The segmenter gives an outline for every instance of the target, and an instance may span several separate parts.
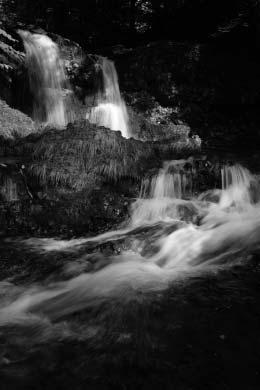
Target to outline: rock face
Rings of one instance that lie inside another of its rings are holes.
[[[231,105],[238,104],[242,105],[255,103],[259,96],[260,72],[257,62],[248,56],[246,49],[233,47],[234,48],[220,47],[217,43],[205,44],[180,43],[163,41],[153,43],[131,50],[124,51],[119,55],[117,51],[114,56],[120,75],[121,86],[126,91],[147,93],[164,106],[174,107],[179,105],[182,109],[192,104],[203,105],[205,110],[214,105]]]
[[[95,191],[90,194],[83,193],[71,193],[59,190],[46,191],[38,192],[38,196],[43,198],[33,199],[14,200],[7,202],[0,202],[0,223],[1,227],[0,234],[8,235],[15,234],[34,234],[42,236],[57,235],[68,236],[88,234],[100,232],[108,230],[124,221],[128,214],[128,209],[131,198],[127,193],[125,195],[120,187],[115,191],[115,187],[111,185]]]
[[[247,47],[234,45],[214,40],[206,44],[179,43],[162,41],[149,44],[135,49],[114,50],[104,53],[114,59],[119,74],[120,86],[124,92],[126,101],[132,109],[143,115],[153,123],[161,124],[171,122],[177,125],[187,125],[204,140],[209,137],[232,144],[238,139],[241,145],[259,136],[260,122],[258,112],[258,106],[260,98],[260,67],[256,59],[250,55]]]
[[[131,49],[122,47],[116,47],[100,50],[100,54],[114,60],[118,73],[121,92],[128,106],[132,133],[135,137],[143,140],[156,139],[172,132],[190,130],[192,134],[198,134],[203,140],[222,148],[226,143],[231,149],[233,145],[242,148],[245,144],[255,146],[260,137],[260,120],[257,109],[260,99],[260,67],[256,59],[249,53],[249,49],[244,45],[240,46],[214,39],[210,42],[202,44],[194,43],[180,43],[167,41],[155,42],[144,46]],[[97,73],[96,64],[99,56],[88,55],[78,68],[73,79],[80,96],[90,107],[93,103],[93,96],[97,88]]]

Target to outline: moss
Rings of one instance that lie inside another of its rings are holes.
[[[33,121],[27,116],[21,112],[8,106],[6,102],[0,99],[0,138],[5,139],[13,139],[17,137],[26,137],[27,135],[36,131]]]
[[[198,145],[195,140],[188,137],[188,132],[184,131],[164,129],[168,136],[161,139],[154,134],[147,143],[132,138],[128,139],[123,138],[120,132],[114,131],[91,124],[87,121],[81,121],[68,125],[67,130],[59,131],[52,129],[46,130],[42,135],[30,135],[25,141],[20,143],[19,154],[24,155],[32,154],[33,160],[29,165],[29,171],[44,184],[48,183],[57,186],[67,186],[78,191],[84,188],[92,187],[94,183],[110,181],[117,182],[125,178],[139,179],[151,166],[159,166],[162,160],[171,152],[175,158],[180,153],[187,155],[199,149]],[[160,128],[156,128],[158,134]]]
[[[66,130],[62,131],[52,130],[47,131],[39,137],[33,140],[24,147],[28,147],[33,154],[33,161],[30,165],[30,170],[32,174],[37,176],[43,183],[50,183],[56,185],[64,185],[79,190],[100,179],[106,180],[117,181],[125,177],[130,177],[137,178],[141,173],[143,165],[143,160],[150,157],[153,153],[149,145],[133,139],[127,140],[121,136],[120,132],[116,132],[103,128],[98,128],[94,125],[90,124],[86,121],[81,121],[68,126]]]

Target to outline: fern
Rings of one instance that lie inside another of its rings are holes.
[[[2,29],[0,27],[0,36],[1,36],[12,42],[17,42],[17,40],[12,37],[12,36]]]
[[[18,41],[11,36],[11,35],[1,28],[0,29],[0,72],[9,72],[15,68],[18,65],[24,61],[24,54],[21,52],[15,49],[14,46],[17,42]]]
[[[18,41],[14,38],[2,28],[0,28],[0,89],[8,88],[12,80],[13,75],[18,66],[24,62],[24,54],[16,49],[16,45]],[[5,99],[6,97],[5,95],[1,95]],[[0,93],[1,94],[1,90]]]
[[[0,41],[0,50],[6,55],[8,59],[10,59],[16,63],[22,62],[23,58],[24,60],[24,55],[23,53],[18,51],[8,44],[5,43]]]

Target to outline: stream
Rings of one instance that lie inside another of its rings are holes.
[[[9,264],[9,276],[0,282],[0,369],[7,387],[28,388],[39,381],[38,389],[45,389],[51,378],[53,388],[81,388],[83,380],[91,388],[123,388],[134,381],[137,388],[147,388],[155,383],[159,386],[181,385],[187,390],[200,378],[205,388],[228,388],[229,378],[247,378],[246,388],[253,389],[258,377],[259,312],[259,255],[260,233],[259,178],[239,164],[223,166],[221,170],[222,188],[209,190],[194,196],[191,171],[184,171],[185,160],[166,161],[158,174],[142,182],[140,196],[132,205],[131,217],[117,230],[104,233],[95,237],[85,237],[66,240],[55,238],[6,238],[1,245],[2,260]],[[250,362],[247,368],[242,363],[246,360]]]

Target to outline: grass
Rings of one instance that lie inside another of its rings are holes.
[[[139,179],[150,167],[160,165],[160,161],[167,155],[171,154],[175,155],[189,153],[197,149],[198,147],[195,141],[186,137],[182,138],[173,137],[164,141],[156,141],[144,142],[133,139],[126,139],[122,137],[120,132],[111,131],[111,130],[93,125],[86,121],[80,121],[68,126],[66,130],[62,131],[52,130],[47,131],[41,135],[31,136],[31,142],[24,147],[29,147],[33,156],[33,161],[30,165],[30,169],[31,173],[39,178],[42,183],[50,183],[54,185],[66,185],[77,190],[80,190],[87,187],[89,183],[95,182],[99,180],[116,182],[124,178],[130,178]],[[26,153],[30,153],[29,149]]]
[[[1,126],[0,131],[2,154],[16,156],[22,163],[26,165],[27,171],[30,175],[37,178],[41,185],[48,185],[68,188],[78,191],[91,189],[97,184],[109,181],[115,183],[125,178],[131,178],[138,181],[149,168],[160,167],[162,160],[188,155],[198,149],[198,145],[183,132],[172,133],[166,137],[163,131],[161,135],[162,139],[144,141],[133,139],[126,139],[122,137],[120,132],[112,131],[103,127],[98,127],[84,120],[69,124],[65,130],[58,130],[50,127],[36,131],[32,120],[22,113],[12,109],[4,102],[0,100],[0,122]]]
[[[150,157],[153,153],[149,145],[133,139],[127,140],[121,136],[120,132],[116,132],[103,128],[99,128],[84,121],[69,125],[65,131],[49,130],[40,136],[32,137],[25,147],[30,148],[33,156],[33,161],[30,165],[30,170],[33,175],[37,176],[42,183],[50,183],[54,185],[66,185],[77,190],[87,187],[91,183],[101,178],[105,180],[117,181],[124,177],[131,177],[136,178],[140,176],[144,162],[145,157]]]

